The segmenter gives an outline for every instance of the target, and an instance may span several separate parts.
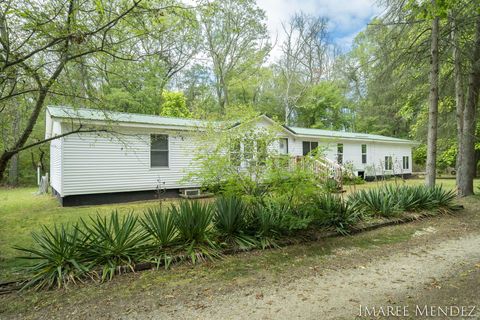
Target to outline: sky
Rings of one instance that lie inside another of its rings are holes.
[[[302,11],[310,15],[327,17],[329,20],[329,25],[331,40],[336,44],[344,51],[348,51],[356,35],[365,28],[370,20],[375,16],[381,13],[380,7],[376,4],[376,0],[274,0],[257,0],[258,6],[264,10],[268,19],[267,24],[273,42],[276,38],[276,46],[271,53],[271,59],[279,55],[279,46],[283,39],[281,23],[288,21],[289,17],[296,12]]]

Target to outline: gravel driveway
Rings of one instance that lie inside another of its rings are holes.
[[[441,283],[455,277],[461,272],[477,272],[475,279],[478,285],[478,270],[474,269],[480,267],[480,236],[476,234],[460,238],[425,244],[407,251],[393,252],[364,265],[356,265],[338,270],[326,270],[314,276],[299,279],[280,286],[265,287],[254,290],[250,288],[234,291],[224,296],[212,296],[197,300],[194,304],[169,305],[144,313],[133,312],[122,319],[165,319],[169,318],[182,319],[352,319],[360,314],[360,305],[365,306],[372,312],[374,305],[379,310],[388,306],[401,305],[401,302],[431,288],[439,289]],[[435,228],[426,228],[418,233],[417,237],[428,237],[430,233],[436,232]],[[358,250],[338,253],[345,256],[363,254]],[[477,286],[477,297],[473,296],[476,304],[480,306],[480,288]],[[415,307],[410,306],[407,313],[413,317],[416,311]],[[465,305],[471,306],[473,301],[464,301]],[[434,306],[442,305],[443,301],[439,301]],[[362,315],[367,311],[364,307]]]

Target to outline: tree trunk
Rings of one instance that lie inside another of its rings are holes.
[[[0,156],[0,181],[3,180],[8,163],[13,156],[18,153],[18,149],[20,149],[24,146],[31,134],[39,116],[43,108],[44,103],[49,89],[41,88],[36,101],[35,106],[28,120],[27,124],[25,128],[18,139],[16,139],[14,144],[12,148],[3,151],[3,152]],[[58,73],[56,76],[60,73],[57,68]]]
[[[475,133],[476,129],[476,107],[478,103],[478,98],[480,87],[480,14],[476,19],[476,26],[475,39],[470,74],[469,72],[468,85],[466,99],[464,110],[462,139],[461,141],[463,153],[462,156],[462,162],[460,166],[458,191],[458,195],[462,197],[474,194],[473,193],[473,182],[476,172],[475,141],[476,141]]]
[[[0,182],[3,181],[4,176],[6,171],[9,160],[13,157],[14,153],[8,152],[9,151],[4,151],[0,156]]]
[[[435,17],[432,22],[431,43],[431,58],[430,62],[431,66],[430,75],[429,111],[428,126],[427,149],[426,178],[426,185],[431,187],[435,185],[436,171],[437,134],[438,116],[438,88],[439,66],[438,41],[439,25],[439,18]]]
[[[18,185],[19,167],[19,154],[17,153],[11,158],[10,163],[8,177],[8,181],[9,185],[14,186]],[[13,125],[12,136],[14,140],[18,139],[19,132],[20,130],[20,124],[21,116],[19,106],[17,106],[15,112],[14,121]]]
[[[461,143],[462,139],[463,130],[464,110],[464,92],[462,74],[461,62],[461,58],[458,37],[457,26],[454,15],[450,15],[451,22],[453,49],[454,70],[455,88],[456,113],[457,127],[457,141],[456,172],[456,182],[457,186],[461,184],[460,180],[461,176],[459,173],[460,169],[459,168],[463,161],[462,159],[463,153],[463,144]]]
[[[16,186],[18,185],[19,167],[19,155],[17,152],[11,159],[9,164],[8,179],[8,184],[11,186]]]

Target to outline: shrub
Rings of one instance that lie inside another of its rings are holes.
[[[325,192],[330,193],[337,192],[340,190],[340,186],[338,182],[335,179],[331,178],[327,178],[324,183],[323,186]]]
[[[380,188],[371,189],[358,191],[351,195],[349,198],[351,205],[364,213],[368,214],[377,215],[385,217],[390,217],[398,215],[402,209],[399,206],[398,199],[396,199],[385,192],[385,189]]]
[[[234,245],[241,249],[246,249],[255,246],[254,238],[246,234],[246,230],[248,229],[248,209],[244,202],[238,197],[228,196],[226,197],[219,197],[215,203],[215,212],[213,218],[213,223],[222,241],[228,245]]]
[[[445,190],[440,186],[435,186],[429,189],[430,193],[430,199],[439,210],[441,212],[446,212],[446,213],[457,210],[461,209],[461,206],[455,204],[456,195],[453,190]]]
[[[172,204],[170,211],[174,217],[174,222],[179,234],[179,239],[181,243],[180,248],[186,251],[186,255],[194,264],[198,259],[213,258],[218,256],[215,243],[211,240],[211,226],[213,214],[213,208],[211,204],[205,203],[198,201],[182,201],[178,207]]]
[[[32,266],[26,268],[32,274],[32,278],[24,287],[33,287],[37,289],[67,286],[68,283],[75,282],[83,277],[89,271],[90,265],[86,263],[81,253],[80,248],[84,246],[85,239],[76,226],[70,228],[67,226],[62,225],[59,227],[55,226],[52,230],[46,227],[42,227],[41,231],[32,233],[34,246],[30,248],[16,247],[16,249],[30,254],[21,258],[33,260],[37,262]]]
[[[174,217],[170,211],[166,211],[160,206],[153,208],[148,208],[145,213],[143,218],[140,219],[140,223],[147,234],[149,239],[152,243],[154,256],[156,257],[153,259],[157,264],[157,269],[162,262],[166,268],[170,265],[174,251],[174,245],[176,245],[178,241],[178,232],[175,226]]]
[[[390,217],[402,211],[432,210],[437,209],[442,212],[449,212],[458,209],[454,202],[456,194],[452,191],[446,191],[440,186],[431,187],[421,186],[404,186],[388,185],[381,188],[372,189],[359,191],[350,196],[350,202],[355,206],[368,213],[381,216]]]
[[[81,220],[82,226],[81,231],[88,240],[84,249],[88,260],[94,262],[95,265],[102,266],[102,280],[111,279],[114,275],[116,271],[120,272],[123,266],[129,267],[133,272],[135,264],[144,254],[147,237],[146,233],[141,231],[138,227],[138,218],[131,212],[120,218],[117,211],[113,211],[108,218],[98,215],[90,218],[90,223],[86,223],[82,218]]]
[[[290,208],[288,205],[270,198],[268,198],[254,205],[253,210],[253,226],[256,235],[259,240],[260,246],[264,249],[268,247],[277,246],[276,239],[284,232],[288,229],[287,224],[287,216],[291,214]]]
[[[353,206],[349,203],[343,200],[343,198],[337,195],[327,194],[318,195],[314,200],[312,205],[315,207],[314,222],[316,224],[331,229],[343,234],[348,234],[352,226],[358,221],[360,216],[358,212],[354,210]]]

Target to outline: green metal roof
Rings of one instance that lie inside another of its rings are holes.
[[[96,109],[74,108],[63,106],[48,106],[47,109],[52,117],[60,118],[84,120],[97,121],[104,121],[121,122],[158,125],[188,127],[206,127],[213,122],[194,119],[179,118],[171,117],[165,117],[161,116],[119,112],[98,110]]]
[[[211,126],[215,126],[221,127],[222,125],[226,128],[232,127],[233,123],[223,122],[216,122],[201,120],[150,115],[99,110],[95,109],[75,108],[64,106],[48,106],[47,110],[52,117],[67,119],[73,119],[95,121],[106,121],[145,124],[179,127],[198,128]],[[408,140],[371,134],[346,132],[317,129],[283,126],[296,135],[324,138],[332,138],[341,139],[370,141],[389,142],[412,144],[417,144],[416,142]]]
[[[296,127],[289,127],[292,131],[299,135],[314,136],[318,136],[331,138],[335,138],[359,140],[370,140],[388,142],[405,143],[416,144],[416,142],[410,140],[384,136],[380,135],[361,133],[348,132],[327,130],[319,129],[306,128]]]

